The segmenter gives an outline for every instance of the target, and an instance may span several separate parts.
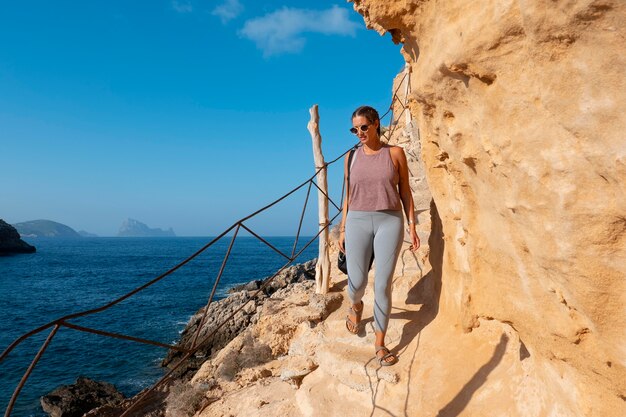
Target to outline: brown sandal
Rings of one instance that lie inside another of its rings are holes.
[[[346,327],[349,332],[353,334],[359,334],[361,327],[361,319],[364,305],[362,300],[361,302],[361,309],[357,311],[352,306],[348,308],[348,314],[346,317]],[[350,313],[356,317],[356,322],[353,322],[350,318]]]
[[[398,362],[398,357],[393,353],[389,351],[389,349],[384,346],[377,346],[375,347],[376,351],[376,356],[378,361],[381,366],[389,366],[393,365]],[[381,356],[378,356],[378,352],[381,352],[379,351],[387,352]],[[389,361],[386,360],[389,358],[393,358],[393,360]]]

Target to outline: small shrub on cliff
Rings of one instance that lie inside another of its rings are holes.
[[[194,415],[201,407],[208,387],[203,384],[191,385],[193,384],[181,382],[176,384],[171,387],[166,401],[166,409],[165,413],[166,417],[189,417]]]

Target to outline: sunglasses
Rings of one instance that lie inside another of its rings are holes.
[[[368,129],[370,125],[365,124],[358,127],[359,128],[355,127],[350,128],[350,132],[354,134],[358,134],[360,128],[361,133],[362,132],[367,132]]]

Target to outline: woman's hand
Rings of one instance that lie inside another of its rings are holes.
[[[338,241],[339,250],[343,253],[345,254],[345,232],[340,232],[339,238]]]
[[[412,244],[410,248],[413,252],[417,251],[419,249],[420,245],[420,240],[415,229],[415,227],[410,227],[409,230]]]
[[[410,249],[414,252],[418,250],[420,246],[420,240],[415,228],[415,222],[414,203],[412,193],[409,182],[409,177],[408,164],[404,150],[400,147],[395,146],[391,148],[391,153],[392,161],[399,175],[399,193],[404,209],[406,217],[409,223],[409,232],[411,240],[411,245]]]

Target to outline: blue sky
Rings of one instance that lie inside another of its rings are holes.
[[[217,233],[301,183],[313,173],[311,142],[307,128],[309,106],[319,103],[324,154],[328,160],[339,155],[356,141],[348,131],[351,113],[358,105],[371,104],[384,113],[390,102],[393,78],[405,64],[391,38],[366,29],[361,16],[348,3],[328,1],[179,0],[70,2],[62,1],[0,2],[0,217],[11,223],[45,218],[104,236],[115,235],[124,218],[136,218],[152,227],[173,228],[179,236],[209,236]],[[294,235],[305,194],[300,193],[249,224],[263,235]],[[317,203],[314,197],[309,204],[304,231],[313,234],[317,228]],[[331,170],[328,186],[336,197],[341,191],[340,169]]]

